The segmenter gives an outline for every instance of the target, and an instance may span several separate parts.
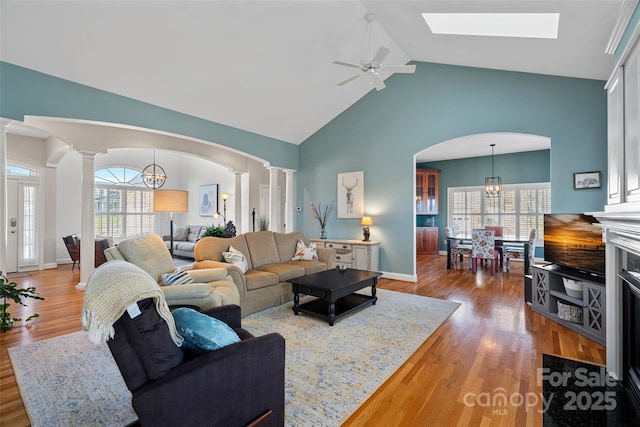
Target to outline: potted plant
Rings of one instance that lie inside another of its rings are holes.
[[[9,282],[7,277],[0,272],[0,297],[2,298],[2,302],[0,305],[0,332],[5,332],[11,329],[12,326],[23,319],[12,317],[8,310],[11,304],[6,301],[11,300],[18,304],[25,306],[27,305],[23,301],[24,298],[31,298],[41,300],[45,300],[38,295],[34,287],[22,288],[18,288],[16,282]],[[23,321],[27,324],[37,318],[39,314],[35,313]]]
[[[317,219],[321,227],[321,232],[320,239],[327,239],[326,227],[328,219],[334,207],[334,202],[332,202],[323,208],[319,202],[317,206],[313,203],[310,203],[311,208],[315,219]]]
[[[221,237],[228,238],[236,236],[236,228],[231,220],[224,227],[220,224],[215,226],[213,225],[209,226],[202,234],[201,237]]]
[[[258,219],[258,226],[260,231],[267,231],[269,227],[269,221],[267,217],[263,215],[260,215]]]

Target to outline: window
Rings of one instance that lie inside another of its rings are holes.
[[[485,199],[484,194],[484,187],[452,187],[448,189],[448,225],[457,225],[460,236],[471,238],[471,229],[494,225],[503,227],[504,239],[527,240],[530,228],[537,228],[539,237],[544,235],[544,214],[550,212],[551,204],[551,190],[550,183],[536,183],[534,184],[523,184],[503,185],[503,191],[500,199]]]
[[[22,176],[38,177],[40,175],[37,171],[11,164],[7,164],[7,174],[11,175]]]
[[[140,177],[141,172],[133,169],[125,168],[108,168],[100,170],[95,173],[94,207],[95,215],[95,224],[94,228],[96,236],[112,236],[117,240],[141,234],[155,232],[155,216],[153,210],[153,191],[142,185]]]

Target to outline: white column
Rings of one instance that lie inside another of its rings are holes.
[[[0,120],[0,203],[1,208],[0,211],[0,271],[6,274],[7,268],[7,202],[7,127],[10,121],[2,119],[4,120]]]
[[[274,167],[269,167],[270,175],[269,202],[269,230],[279,232],[281,225],[281,221],[278,215],[278,175],[279,169]]]
[[[296,184],[295,177],[296,170],[284,170],[285,174],[285,216],[286,232],[291,232],[296,230],[295,215],[295,191],[296,189],[295,182]]]
[[[95,268],[95,233],[94,224],[95,220],[94,207],[95,157],[97,153],[86,151],[80,151],[82,158],[81,191],[81,224],[80,273],[80,283],[75,287],[82,290],[86,285],[88,278]]]
[[[234,215],[233,222],[236,227],[238,234],[241,234],[242,227],[244,214],[244,210],[242,208],[242,173],[234,171],[235,182],[235,186],[233,198],[234,210]]]

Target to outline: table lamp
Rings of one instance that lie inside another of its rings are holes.
[[[363,241],[367,242],[371,240],[369,240],[370,235],[369,226],[373,225],[372,218],[373,217],[367,216],[363,216],[361,220],[361,224],[363,227],[363,233],[364,237]]]
[[[170,252],[173,258],[173,214],[177,212],[188,212],[188,192],[180,190],[155,190],[154,193],[153,208],[154,212],[168,212],[170,215]]]

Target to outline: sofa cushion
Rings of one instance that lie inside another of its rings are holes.
[[[247,290],[253,290],[275,285],[279,284],[279,276],[276,274],[270,272],[257,270],[255,269],[249,269],[245,274],[246,284]]]
[[[251,263],[254,268],[267,264],[278,263],[280,261],[273,233],[269,231],[261,231],[257,232],[253,232],[244,234],[249,250],[249,255],[251,259]]]
[[[315,243],[313,242],[307,247],[302,240],[298,240],[297,242],[295,255],[290,260],[309,260],[316,261],[318,260],[317,247]]]
[[[129,239],[125,239],[118,244],[117,248],[126,260],[138,266],[151,275],[158,284],[161,280],[161,275],[165,273],[169,273],[175,270],[174,264],[170,252],[165,249],[166,247],[164,242],[160,236],[156,234],[149,234]]]
[[[232,246],[229,246],[228,251],[223,252],[222,255],[225,262],[236,265],[244,274],[248,269],[248,265],[246,257],[241,251],[239,251]]]
[[[288,261],[284,264],[290,264],[298,267],[302,267],[305,271],[305,275],[311,274],[327,270],[327,265],[323,262],[317,261],[313,261],[298,260],[294,261]]]
[[[201,237],[202,227],[203,226],[188,226],[188,233],[186,239],[187,240],[194,243]]]
[[[189,233],[189,228],[187,227],[182,227],[184,228],[180,228],[173,233],[173,240],[176,241],[183,241],[187,240],[187,237]]]
[[[184,337],[183,347],[196,354],[200,354],[222,348],[240,341],[238,334],[224,322],[215,318],[189,308],[182,307],[172,311],[177,330]]]
[[[193,278],[184,270],[180,268],[176,268],[174,272],[162,274],[162,284],[166,286],[178,285],[187,284],[193,283]]]
[[[195,243],[187,241],[182,242],[182,241],[178,242],[174,242],[174,245],[175,249],[183,251],[193,251],[194,249]]]
[[[241,252],[247,257],[248,266],[251,270],[252,265],[244,234],[232,238],[210,237],[204,237],[197,242],[194,249],[194,257],[197,262],[207,260],[220,261],[224,261],[222,253],[228,250],[229,246],[232,246]]]
[[[261,266],[257,268],[257,270],[269,272],[278,275],[280,282],[284,282],[294,278],[300,277],[305,275],[305,269],[301,266],[293,264],[279,263],[272,264],[266,264]]]
[[[297,242],[299,240],[306,242],[305,238],[302,232],[296,231],[288,233],[279,233],[275,232],[273,233],[276,244],[277,249],[280,263],[281,262],[289,261],[295,255]]]

